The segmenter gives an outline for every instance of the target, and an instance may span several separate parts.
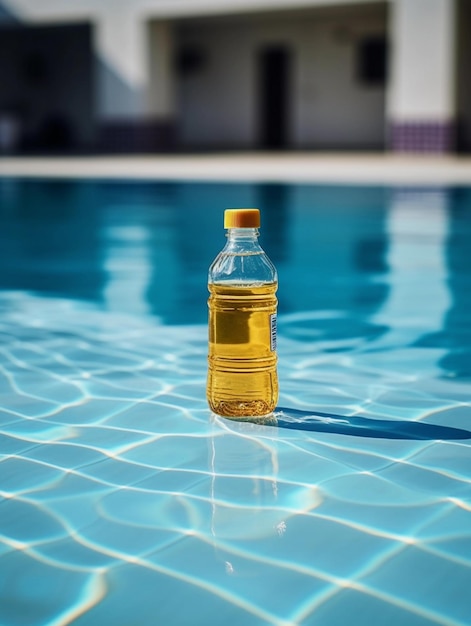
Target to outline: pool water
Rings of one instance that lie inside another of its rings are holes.
[[[27,180],[0,179],[0,625],[39,625],[296,625],[379,624],[383,626],[468,625],[471,621],[471,448],[471,188],[396,188],[352,186]],[[208,265],[224,243],[222,216],[225,206],[259,206],[263,213],[261,242],[279,271],[279,408],[266,424],[230,421],[210,415],[205,398],[207,338],[206,278]]]

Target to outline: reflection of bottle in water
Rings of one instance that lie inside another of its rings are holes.
[[[242,542],[278,535],[284,526],[286,510],[279,507],[277,478],[278,470],[278,459],[276,442],[273,438],[277,431],[257,424],[226,422],[215,417],[214,428],[214,435],[210,440],[209,460],[211,475],[211,533],[216,542],[236,540]]]
[[[268,415],[274,410],[278,397],[276,342],[277,272],[258,242],[258,228],[260,224],[260,215],[258,209],[231,209],[225,211],[224,225],[228,230],[228,241],[211,266],[208,280],[209,296],[209,358],[207,396],[210,407],[216,414],[227,417],[251,417]]]
[[[307,514],[320,505],[322,498],[318,487],[310,482],[297,484],[290,479],[281,482],[278,476],[283,474],[283,469],[279,468],[278,429],[269,427],[276,424],[276,416],[271,416],[262,422],[230,421],[213,416],[212,435],[209,439],[210,502],[211,513],[209,530],[217,564],[229,575],[250,578],[255,575],[258,549],[276,556],[276,548],[289,532],[290,518]]]

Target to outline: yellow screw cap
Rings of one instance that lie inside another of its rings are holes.
[[[239,209],[226,209],[224,213],[224,228],[260,228],[260,213],[259,209],[253,208],[241,208]]]

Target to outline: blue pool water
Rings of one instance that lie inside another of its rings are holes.
[[[352,186],[102,182],[0,179],[0,625],[47,625],[296,625],[379,624],[383,626],[468,625],[471,621],[471,393],[471,189],[403,189]],[[279,351],[280,405],[269,424],[238,423],[211,416],[205,401],[207,266],[223,244],[222,211],[227,206],[260,206],[263,215],[262,243],[279,270]]]

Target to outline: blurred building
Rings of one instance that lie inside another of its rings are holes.
[[[0,0],[0,152],[89,151],[120,152],[152,152],[173,150],[280,149],[390,150],[420,152],[471,151],[471,1],[463,0],[215,0]]]

